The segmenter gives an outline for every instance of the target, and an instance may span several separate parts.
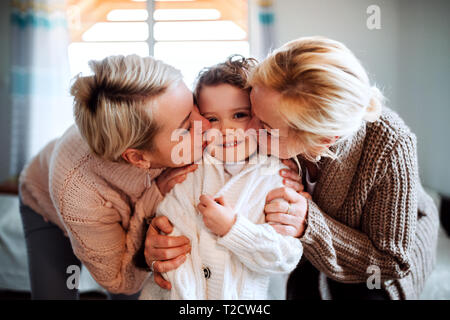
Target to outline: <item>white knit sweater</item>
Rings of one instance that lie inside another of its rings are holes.
[[[181,267],[162,275],[172,283],[172,290],[168,291],[159,288],[151,277],[145,282],[140,299],[266,299],[270,275],[288,273],[295,268],[302,255],[302,245],[298,239],[278,234],[271,226],[264,222],[264,209],[266,194],[275,188],[283,186],[278,171],[285,166],[276,158],[259,155],[252,158],[240,171],[228,179],[222,163],[205,153],[202,163],[195,172],[191,173],[182,184],[177,184],[161,203],[156,211],[156,215],[166,215],[175,227],[171,235],[185,235],[191,240],[191,253]],[[196,209],[200,195],[206,193],[215,197],[224,196],[226,202],[234,208],[237,214],[237,220],[228,233],[222,237],[216,236],[205,227],[201,216]]]

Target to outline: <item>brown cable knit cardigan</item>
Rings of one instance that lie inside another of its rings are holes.
[[[314,266],[328,277],[339,282],[348,283],[366,282],[370,274],[366,273],[368,266],[377,265],[381,271],[382,288],[387,291],[391,299],[417,299],[434,265],[439,221],[437,210],[431,198],[424,192],[419,179],[416,149],[416,138],[396,113],[385,107],[380,119],[373,123],[364,123],[356,134],[333,147],[338,154],[338,160],[324,159],[320,164],[320,173],[308,211],[308,226],[301,240],[304,247],[304,255]]]

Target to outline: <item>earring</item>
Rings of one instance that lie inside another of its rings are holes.
[[[148,168],[147,171],[144,183],[144,185],[146,189],[150,188],[152,182],[151,180],[150,171],[149,173],[150,168]]]
[[[318,157],[317,155],[315,159],[317,163],[318,162],[321,160],[321,156],[319,154]]]

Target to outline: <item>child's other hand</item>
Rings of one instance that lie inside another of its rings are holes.
[[[215,198],[214,200],[212,196],[204,194],[199,197],[199,203],[197,207],[200,213],[202,214],[204,223],[205,225],[210,231],[219,236],[223,236],[228,233],[228,232],[234,224],[236,220],[236,214],[231,207],[226,204],[223,197]]]

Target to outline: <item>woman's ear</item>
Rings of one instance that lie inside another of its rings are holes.
[[[146,152],[141,150],[133,149],[129,149],[125,150],[121,155],[123,159],[132,165],[139,168],[144,169],[148,169],[151,167],[151,163],[150,158],[146,153]]]

